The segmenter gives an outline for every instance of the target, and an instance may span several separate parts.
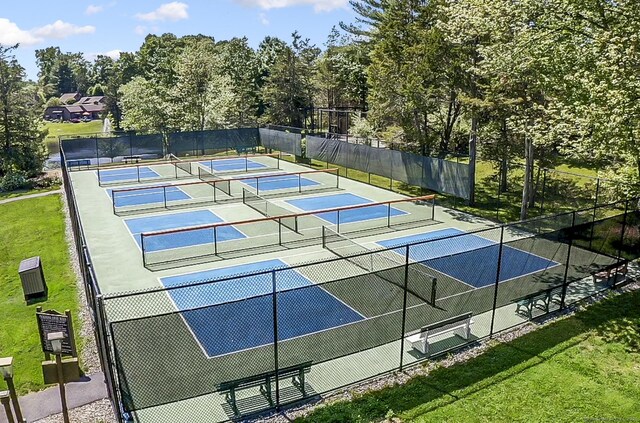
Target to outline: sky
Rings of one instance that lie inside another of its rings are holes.
[[[21,65],[25,68],[29,79],[36,80],[38,71],[35,59],[35,50],[58,45],[63,52],[83,52],[89,61],[99,54],[117,57],[120,51],[137,51],[148,33],[159,34],[170,32],[180,36],[191,34],[204,34],[220,40],[246,36],[255,49],[265,36],[275,36],[287,41],[291,40],[290,34],[296,30],[305,38],[309,38],[317,47],[323,47],[332,26],[337,26],[340,21],[352,22],[355,16],[348,4],[348,0],[161,0],[91,0],[84,2],[72,1],[19,0],[8,2],[0,8],[0,45],[6,46],[20,44],[15,54]]]

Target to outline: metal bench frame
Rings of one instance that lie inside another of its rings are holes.
[[[225,393],[225,400],[231,408],[235,416],[239,416],[240,414],[237,406],[236,391],[259,386],[259,390],[272,407],[274,403],[272,396],[272,383],[276,377],[276,370],[244,378],[225,382],[218,384],[216,388],[221,393]],[[285,379],[291,377],[292,384],[302,393],[303,397],[306,397],[305,380],[305,374],[310,372],[312,362],[307,362],[297,365],[281,369],[277,373],[278,380]]]
[[[522,314],[523,308],[526,315],[529,319],[533,318],[533,312],[535,308],[545,311],[547,314],[550,310],[551,303],[560,304],[561,302],[562,290],[562,286],[555,286],[557,287],[548,288],[543,291],[527,295],[516,300],[516,314]]]
[[[142,160],[142,156],[140,155],[133,155],[131,156],[125,156],[124,155],[123,160],[125,164],[136,163],[136,164],[140,162]]]
[[[625,259],[607,266],[598,269],[591,272],[592,279],[594,284],[598,283],[598,279],[602,279],[603,281],[608,282],[611,278],[613,276],[621,275],[626,276],[628,272],[628,267],[629,261]]]
[[[435,336],[451,332],[466,340],[470,339],[471,331],[471,325],[473,324],[472,313],[465,313],[421,328],[420,330],[405,335],[405,341],[409,347],[417,350],[423,354],[429,354],[429,338]]]

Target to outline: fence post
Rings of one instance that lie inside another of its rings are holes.
[[[278,327],[277,304],[277,284],[276,271],[272,270],[273,314],[274,348],[274,366],[275,382],[276,410],[279,410],[280,401],[279,392],[279,379],[278,375],[279,371],[278,346]]]
[[[490,328],[490,332],[489,336],[492,338],[494,331],[494,326],[497,303],[498,287],[500,279],[501,265],[501,260],[503,248],[504,238],[504,225],[499,229],[501,229],[499,246],[497,264],[495,284],[494,291],[494,298],[492,310],[492,315]]]
[[[214,252],[215,256],[216,255],[218,254],[217,243],[217,228],[215,225],[213,228]]]
[[[576,219],[576,211],[572,211],[572,221],[568,247],[567,256],[564,273],[563,280],[561,298],[560,306],[560,310],[564,309],[566,305],[565,303],[566,299],[567,283],[568,275],[568,271],[570,263],[571,253],[573,241],[575,234],[574,232]],[[592,231],[593,229],[593,223],[592,221]]]
[[[620,262],[622,253],[622,248],[624,241],[624,236],[626,229],[627,216],[628,212],[629,200],[625,200],[625,207],[621,231],[619,247],[617,253],[617,259],[618,263]],[[618,272],[618,266],[616,269],[613,280],[611,289],[615,289],[616,287],[617,278]]]
[[[97,339],[97,347],[101,365],[105,378],[105,383],[108,395],[117,421],[123,421],[123,417],[119,405],[120,401],[119,396],[119,390],[116,386],[116,380],[115,376],[117,369],[114,373],[114,368],[110,360],[111,356],[109,352],[109,348],[106,323],[107,319],[104,310],[104,300],[101,294],[97,294],[94,306],[97,309],[96,314],[96,330],[95,335]],[[111,327],[110,334],[113,332]]]
[[[406,320],[408,289],[409,267],[409,245],[405,246],[404,285],[403,302],[402,325],[402,330],[400,340],[400,350],[399,371],[401,372],[403,368],[404,343]]]
[[[544,204],[546,187],[547,175],[547,168],[543,168],[543,177],[542,190],[540,202],[540,212],[543,213],[544,211]]]

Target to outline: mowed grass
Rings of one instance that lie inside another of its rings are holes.
[[[497,344],[478,357],[448,368],[439,367],[426,376],[413,377],[408,383],[360,395],[350,402],[338,402],[319,409],[305,418],[298,418],[297,422],[331,423],[356,422],[378,422],[394,416],[405,422],[567,422],[600,421],[640,421],[640,295],[639,291],[612,297],[569,318],[558,321],[506,344]]]
[[[15,383],[20,394],[44,388],[41,363],[44,358],[40,344],[35,314],[37,306],[62,312],[66,309],[72,310],[77,336],[80,323],[77,317],[78,305],[75,276],[71,266],[65,235],[65,228],[62,205],[60,195],[52,195],[38,198],[27,199],[0,205],[0,356],[14,356]],[[49,293],[46,301],[29,305],[25,303],[18,271],[20,261],[33,256],[40,256]],[[83,347],[81,340],[76,336],[79,349]],[[0,390],[5,389],[4,381],[0,379]]]
[[[90,122],[68,123],[70,122],[44,122],[44,127],[48,129],[48,134],[45,138],[45,142],[50,153],[58,151],[58,141],[60,136],[92,135],[97,133],[101,133],[103,128],[103,120],[94,120]]]

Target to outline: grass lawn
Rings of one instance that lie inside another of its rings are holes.
[[[41,362],[44,358],[39,341],[35,312],[37,306],[62,312],[66,309],[72,310],[77,335],[80,324],[77,318],[78,305],[75,275],[72,270],[65,235],[65,229],[62,205],[60,195],[53,195],[32,199],[28,199],[0,205],[0,356],[14,356],[15,382],[20,394],[43,388]],[[41,258],[49,294],[48,300],[27,306],[24,300],[18,270],[20,260],[37,255]],[[78,349],[82,348],[82,340],[76,335]],[[5,389],[4,381],[0,379],[0,390]]]
[[[102,132],[103,126],[103,120],[94,120],[90,122],[71,123],[67,122],[60,123],[56,122],[45,122],[44,125],[50,131],[44,140],[50,153],[58,151],[58,136],[74,135],[89,135]]]
[[[350,402],[338,402],[318,410],[305,418],[298,418],[297,422],[329,423],[382,421],[392,416],[408,422],[573,422],[596,421],[640,421],[640,299],[640,291],[617,296],[590,307],[572,317],[558,321],[506,344],[497,344],[480,356],[448,368],[438,367],[427,376],[417,376],[408,383],[361,395]]]

